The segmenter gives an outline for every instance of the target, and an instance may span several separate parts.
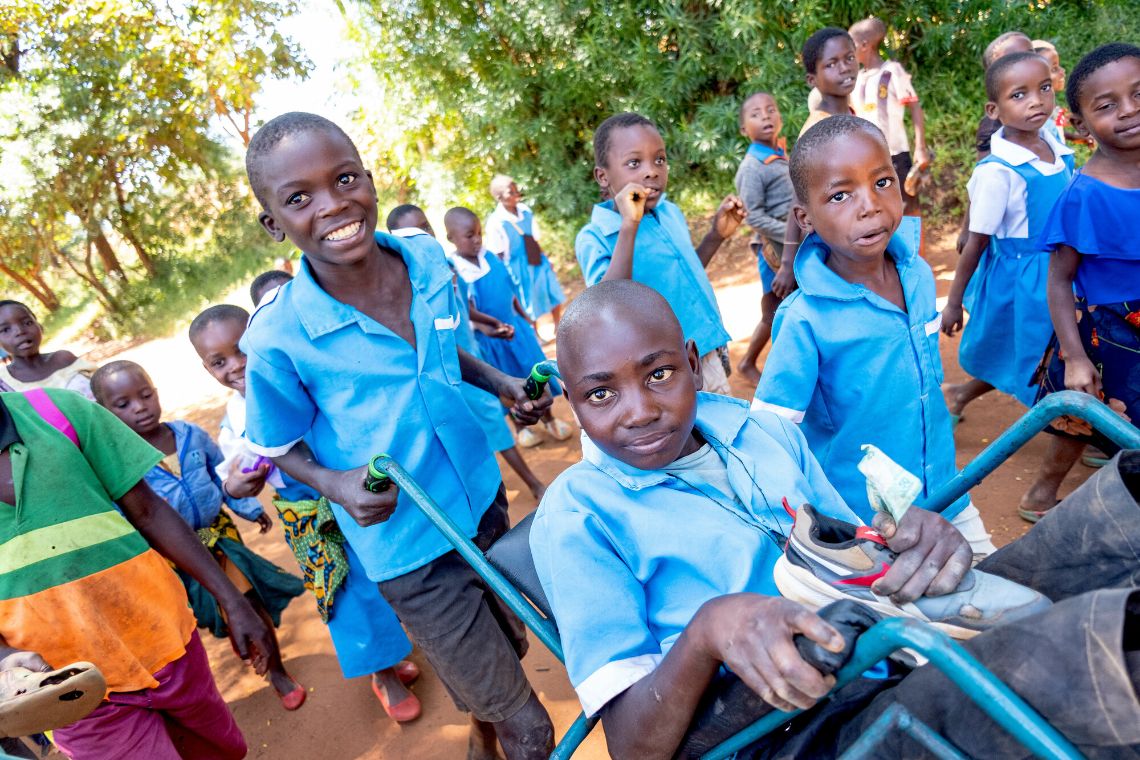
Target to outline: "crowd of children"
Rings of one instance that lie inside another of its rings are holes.
[[[696,246],[683,210],[666,197],[670,166],[662,131],[645,115],[623,111],[597,124],[593,175],[602,193],[573,243],[587,289],[569,304],[515,179],[496,174],[489,217],[456,206],[443,215],[446,251],[421,207],[397,205],[379,231],[376,187],[351,138],[334,123],[309,113],[284,113],[255,132],[245,164],[265,232],[303,252],[295,272],[265,271],[249,286],[253,313],[232,304],[211,305],[191,322],[188,339],[210,377],[231,391],[217,441],[194,423],[166,419],[146,368],[122,359],[97,367],[67,351],[42,353],[43,328],[25,304],[0,300],[0,450],[0,513],[0,670],[94,660],[108,677],[108,699],[88,717],[54,732],[53,741],[69,758],[242,758],[246,744],[216,688],[195,628],[208,628],[266,676],[287,711],[301,708],[307,692],[286,670],[274,632],[287,605],[306,591],[327,628],[345,678],[367,675],[385,713],[403,723],[423,710],[409,686],[421,673],[407,658],[414,642],[470,722],[468,758],[546,758],[553,747],[553,724],[519,662],[529,647],[523,626],[396,485],[364,488],[370,458],[387,451],[428,493],[461,531],[484,551],[510,528],[497,451],[540,504],[529,536],[536,569],[557,621],[571,681],[588,715],[601,717],[614,756],[682,757],[719,739],[701,720],[715,697],[741,727],[771,709],[807,711],[786,730],[760,740],[748,756],[836,756],[892,705],[901,704],[972,756],[1014,756],[1010,738],[928,667],[869,673],[820,702],[835,680],[802,657],[794,635],[835,653],[851,643],[803,602],[852,599],[973,636],[973,652],[1089,755],[1140,749],[1140,513],[1136,513],[1140,460],[1073,420],[1056,420],[1040,472],[1018,506],[1023,519],[1044,524],[999,551],[968,493],[940,512],[916,508],[894,518],[875,507],[859,462],[870,443],[919,479],[919,503],[956,474],[954,430],[970,402],[995,388],[1028,406],[1065,387],[1095,396],[1127,420],[1140,423],[1140,256],[1121,233],[1140,213],[1140,47],[1116,42],[1086,54],[1067,77],[1054,44],[1007,31],[984,50],[986,101],[953,284],[939,310],[933,271],[923,258],[916,176],[932,162],[923,112],[909,73],[886,54],[887,25],[873,17],[810,34],[800,53],[814,102],[791,150],[776,97],[753,91],[740,101],[739,131],[748,142],[734,182]],[[730,397],[728,333],[706,270],[715,253],[745,224],[762,283],[759,321],[737,369],[756,390],[750,403]],[[553,413],[563,395],[581,428],[582,460],[545,485],[518,450],[572,437],[576,427]],[[261,531],[282,530],[300,576],[269,563],[246,546],[231,511]],[[1113,456],[1091,482],[1057,507],[1060,483],[1091,442]],[[537,325],[550,315],[561,377],[534,399],[524,379],[546,356]],[[939,340],[960,334],[959,361],[971,380],[945,386]],[[66,471],[73,497],[59,505],[49,484]],[[1067,537],[1106,520],[1118,527],[1073,543]],[[1094,148],[1077,169],[1071,142]]]

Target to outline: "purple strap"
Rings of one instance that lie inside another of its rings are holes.
[[[80,445],[76,431],[68,419],[42,388],[38,388],[23,392],[23,394],[29,403],[46,422],[63,434],[76,446]]]

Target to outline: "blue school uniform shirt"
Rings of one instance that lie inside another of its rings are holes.
[[[173,421],[165,424],[174,432],[176,452],[181,473],[177,476],[157,464],[143,477],[154,492],[173,507],[195,531],[210,526],[218,516],[223,504],[242,517],[251,521],[255,520],[264,512],[256,498],[234,498],[225,493],[216,469],[223,461],[222,451],[202,428],[184,421]]]
[[[711,284],[691,241],[688,225],[681,210],[662,195],[655,209],[646,212],[641,221],[635,241],[632,279],[656,290],[666,299],[680,322],[685,338],[694,340],[701,356],[728,343],[731,339],[724,327]],[[611,199],[595,205],[589,222],[579,231],[575,243],[575,253],[588,287],[600,282],[608,269],[621,227],[621,216]]]
[[[415,348],[386,327],[327,293],[317,283],[305,258],[298,275],[255,313],[240,344],[247,355],[247,436],[253,448],[268,456],[280,456],[304,437],[321,465],[340,471],[365,465],[375,454],[387,452],[404,467],[469,537],[474,536],[480,519],[494,498],[502,478],[485,436],[460,394],[461,377],[455,335],[459,320],[451,271],[442,260],[418,255],[400,238],[377,232],[377,243],[403,257],[413,290],[410,314],[416,337]],[[340,526],[372,581],[384,581],[412,571],[452,549],[403,491],[391,520],[362,528],[337,504],[332,505]]]
[[[918,224],[904,223],[886,248],[898,271],[907,308],[906,313],[860,284],[849,283],[825,265],[829,250],[817,234],[810,235],[799,249],[794,266],[799,289],[785,300],[775,314],[772,345],[752,406],[767,410],[800,424],[812,451],[846,503],[868,524],[873,518],[864,476],[857,470],[862,445],[870,442],[923,481],[923,498],[956,474],[955,449],[949,413],[940,388],[944,375],[938,348],[941,323],[931,268],[918,254]],[[963,496],[942,514],[949,520],[968,505],[969,496]]]
[[[536,569],[557,621],[570,678],[588,715],[595,713],[620,692],[653,671],[704,602],[726,594],[742,592],[779,596],[772,574],[793,522],[782,502],[795,507],[810,502],[824,514],[852,522],[859,522],[826,478],[796,425],[766,411],[750,411],[743,400],[698,392],[695,426],[725,465],[732,493],[724,493],[689,470],[674,475],[665,470],[642,471],[607,455],[583,434],[583,460],[560,474],[549,487],[537,511],[530,538]]]

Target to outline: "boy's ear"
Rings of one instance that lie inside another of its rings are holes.
[[[258,216],[258,220],[261,225],[266,231],[276,242],[280,243],[284,241],[286,236],[283,230],[278,226],[274,217],[268,212],[263,210]]]
[[[595,166],[593,172],[594,178],[598,185],[603,188],[609,188],[609,180],[605,168],[597,166]]]
[[[694,340],[690,339],[685,342],[686,354],[690,369],[694,377],[694,386],[696,391],[701,391],[703,388],[703,378],[702,367],[697,346]]]
[[[988,101],[985,105],[985,112],[988,118],[995,120],[999,117],[997,115],[998,107],[996,103],[992,101]]]
[[[814,230],[808,209],[801,203],[798,200],[794,202],[791,210],[797,225],[805,235],[811,234]]]
[[[1091,138],[1092,135],[1088,128],[1086,121],[1082,116],[1075,114],[1069,114],[1069,124],[1076,130],[1078,134],[1085,138]]]
[[[806,82],[810,88],[814,88],[816,85],[816,77],[814,73],[806,73],[805,78]]]

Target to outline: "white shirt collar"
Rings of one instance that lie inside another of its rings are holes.
[[[486,258],[489,254],[485,249],[480,253],[478,265],[459,255],[454,249],[446,253],[448,260],[453,266],[457,274],[463,281],[468,283],[476,281],[485,275],[490,271],[490,266]]]
[[[425,231],[417,227],[406,227],[393,230],[389,233],[397,237],[408,238],[429,234]]]
[[[1012,165],[1020,165],[1040,159],[1033,151],[1004,139],[1004,126],[991,136],[991,152],[994,156],[1003,160]],[[1072,154],[1073,150],[1058,142],[1050,130],[1042,129],[1038,132],[1044,140],[1048,143],[1055,156],[1054,164],[1058,163],[1064,155]]]
[[[493,213],[494,216],[500,216],[513,221],[518,222],[522,220],[524,211],[528,211],[529,207],[524,203],[520,201],[517,205],[518,214],[513,214],[506,209],[500,201]]]

